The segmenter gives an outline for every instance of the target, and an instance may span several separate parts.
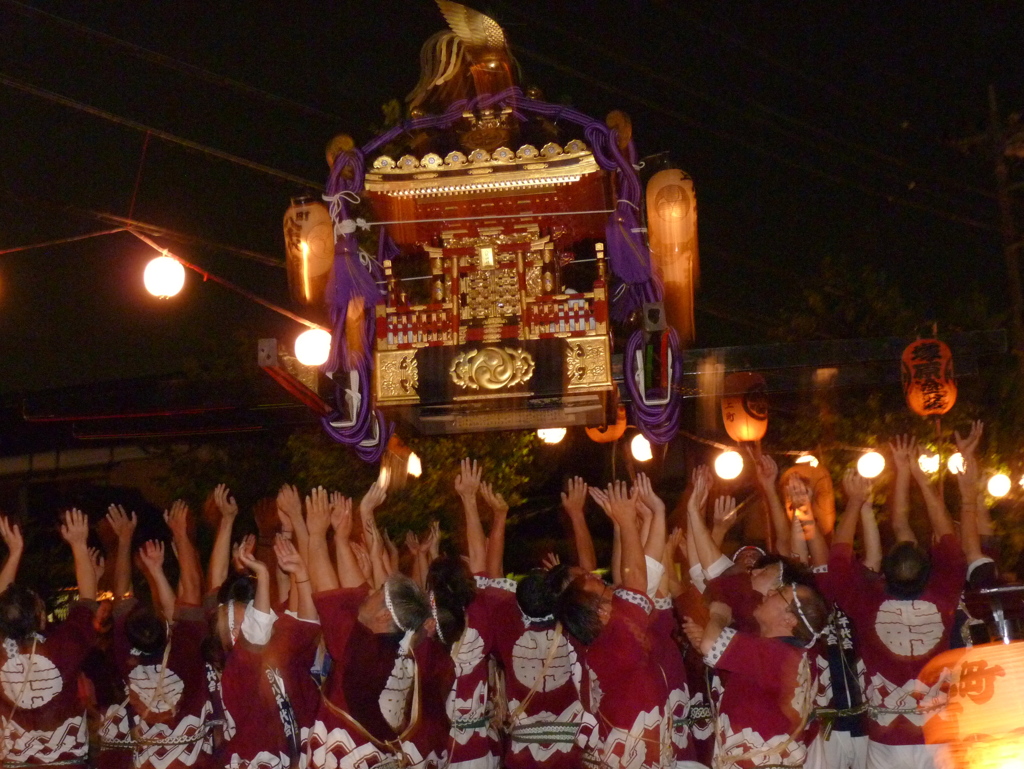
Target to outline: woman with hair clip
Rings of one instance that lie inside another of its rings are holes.
[[[14,583],[24,543],[19,528],[0,515],[0,532],[8,548],[8,556],[0,575],[0,632],[3,648],[0,652],[0,666],[3,672],[0,690],[0,761],[6,766],[59,765],[85,765],[88,757],[88,737],[85,709],[79,700],[76,683],[81,666],[95,638],[93,619],[96,609],[96,575],[87,546],[88,521],[80,511],[73,509],[63,515],[60,535],[71,546],[80,600],[72,606],[65,622],[47,629],[44,603],[35,592]]]

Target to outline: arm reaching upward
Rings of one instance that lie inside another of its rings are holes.
[[[578,564],[584,570],[591,572],[597,568],[596,556],[593,541],[585,517],[585,504],[587,496],[587,485],[581,477],[577,476],[569,480],[566,491],[561,493],[561,502],[572,526]]]
[[[704,509],[708,499],[711,484],[710,471],[706,466],[700,466],[693,471],[692,478],[692,484],[693,490],[687,504],[689,530],[688,537],[693,541],[701,567],[706,570],[722,556],[721,550],[714,543],[707,528],[704,517]]]
[[[309,557],[307,562],[312,592],[317,593],[339,588],[339,576],[341,580],[341,587],[356,587],[364,583],[361,573],[357,575],[348,570],[349,562],[345,563],[346,570],[342,570],[342,548],[339,531],[344,531],[344,547],[350,551],[347,540],[351,530],[351,502],[343,506],[340,525],[335,528],[336,549],[339,554],[339,570],[337,574],[331,563],[326,540],[326,534],[332,519],[331,505],[326,491],[322,486],[311,490],[305,501],[306,505],[306,526],[308,533],[308,547]]]
[[[279,518],[282,522],[282,530],[292,531],[296,547],[303,559],[308,561],[308,542],[309,534],[302,513],[302,500],[295,485],[284,484],[279,491],[276,500]],[[286,526],[285,520],[289,522]]]
[[[636,478],[637,497],[653,514],[648,535],[644,543],[644,551],[646,555],[660,562],[663,556],[667,540],[666,508],[664,502],[654,491],[649,478],[643,473],[639,473]]]
[[[165,553],[165,547],[163,541],[153,540],[148,540],[138,552],[138,560],[147,581],[150,585],[151,592],[156,609],[161,613],[165,620],[169,622],[173,619],[175,607],[175,592],[168,581],[163,568]]]
[[[645,558],[636,521],[636,494],[631,494],[625,483],[620,481],[609,485],[605,491],[591,488],[590,493],[606,513],[618,526],[621,541],[622,563],[622,586],[640,592],[647,592],[647,572]]]
[[[480,486],[480,495],[492,510],[492,522],[486,550],[487,575],[496,578],[504,577],[503,560],[508,505],[501,494],[495,493],[489,482],[482,482]]]
[[[485,572],[487,567],[486,558],[486,540],[479,516],[476,497],[480,484],[482,471],[475,460],[463,459],[454,483],[455,489],[462,502],[465,519],[469,566],[472,573],[477,574]]]
[[[855,538],[857,525],[860,515],[861,507],[868,498],[870,493],[870,482],[861,476],[854,469],[848,469],[843,478],[842,485],[847,497],[847,504],[833,535],[833,546],[840,544],[848,544],[852,546]]]
[[[233,524],[238,512],[238,506],[226,485],[222,483],[215,487],[212,496],[215,505],[221,516],[208,566],[207,592],[216,592],[227,578],[231,559],[231,540]]]
[[[775,552],[785,555],[792,550],[790,522],[776,489],[776,483],[778,476],[778,465],[770,455],[762,454],[755,456],[755,452],[749,451],[750,455],[754,463],[755,475],[759,489],[768,507],[775,537]]]
[[[188,521],[189,507],[183,500],[176,500],[168,511],[164,512],[164,519],[172,533],[180,568],[178,591],[178,600],[185,604],[198,606],[202,601],[202,569],[198,553],[188,531]]]
[[[74,508],[64,513],[62,526],[60,531],[62,537],[69,545],[72,551],[80,598],[84,600],[95,600],[97,593],[97,577],[89,553],[87,542],[89,526],[87,517],[79,510]]]
[[[292,583],[292,593],[297,595],[298,599],[296,612],[299,619],[308,620],[318,620],[318,615],[312,598],[311,579],[307,570],[306,566],[293,543],[279,534],[275,538],[274,548],[279,568],[290,576]]]
[[[962,547],[969,564],[985,557],[981,547],[981,532],[979,524],[979,498],[978,467],[976,450],[982,434],[983,422],[977,421],[972,424],[972,429],[966,438],[962,438],[958,432],[953,435],[964,462],[964,470],[956,476],[961,498],[961,533]]]
[[[11,524],[5,516],[0,516],[0,534],[8,550],[8,555],[0,574],[0,593],[15,581],[21,558],[24,551],[24,541],[19,526],[15,524]]]
[[[916,538],[909,524],[909,488],[912,463],[916,464],[916,460],[913,455],[916,450],[916,441],[905,435],[894,438],[890,443],[895,469],[894,498],[892,512],[892,524],[897,542],[908,541],[916,543]]]
[[[256,611],[269,615],[271,611],[270,592],[270,575],[267,566],[261,561],[255,558],[254,554],[255,540],[247,539],[238,550],[238,559],[242,566],[249,571],[256,577],[257,583],[253,605]]]
[[[136,513],[127,514],[122,506],[110,505],[106,518],[117,539],[114,567],[114,578],[113,591],[116,599],[127,598],[132,594],[132,566],[131,562],[132,552],[132,539],[137,523]]]
[[[915,458],[910,464],[910,471],[921,491],[925,501],[927,511],[933,534],[937,539],[949,534],[955,534],[955,529],[951,518],[941,497]],[[912,452],[912,456],[917,453],[915,442]]]

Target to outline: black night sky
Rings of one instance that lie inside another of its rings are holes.
[[[953,144],[986,128],[989,84],[995,86],[1003,116],[1024,108],[1024,4],[1017,2],[878,3],[656,2],[494,2],[472,4],[502,23],[528,84],[600,118],[614,108],[630,113],[640,156],[666,151],[696,179],[703,287],[698,302],[698,346],[762,341],[762,325],[815,274],[824,257],[883,268],[926,319],[975,290],[987,294],[996,309],[1007,304],[991,163],[981,150],[966,155]],[[364,143],[382,121],[381,104],[404,96],[417,81],[420,44],[446,24],[430,0],[252,2],[0,1],[0,251],[112,228],[88,212],[127,216],[190,236],[191,242],[162,239],[173,251],[278,303],[288,303],[284,271],[211,244],[224,244],[282,260],[281,215],[301,185],[145,133],[146,126],[322,185],[327,173],[323,150],[328,139],[343,130]],[[0,255],[0,396],[119,379],[172,373],[234,334],[263,336],[294,336],[299,327],[190,274],[183,294],[162,303],[145,294],[140,276],[152,252],[126,233]]]

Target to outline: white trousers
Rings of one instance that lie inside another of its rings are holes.
[[[867,765],[868,736],[853,737],[848,731],[833,731],[827,741],[820,732],[808,748],[807,758],[805,762],[805,769],[864,769]]]

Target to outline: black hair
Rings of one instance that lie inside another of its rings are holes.
[[[162,654],[167,642],[167,627],[163,618],[157,615],[156,611],[150,606],[139,604],[130,610],[125,620],[125,634],[132,646],[147,656]]]
[[[419,630],[423,623],[432,616],[428,598],[420,587],[409,577],[400,573],[393,573],[387,580],[384,587],[387,596],[390,600],[389,610],[392,614],[392,620],[398,625],[397,630],[406,632]]]
[[[781,584],[787,584],[795,583],[813,588],[815,584],[813,574],[809,568],[795,559],[786,558],[775,553],[767,553],[760,556],[752,568],[759,569],[778,563],[782,563],[781,578]]]
[[[248,574],[230,574],[218,590],[217,597],[218,604],[225,604],[229,601],[234,601],[243,604],[247,604],[255,599],[256,589],[256,580]]]
[[[446,555],[434,560],[429,566],[426,581],[427,590],[434,594],[441,634],[449,646],[462,635],[466,625],[465,612],[475,594],[475,581],[466,564],[460,557]]]
[[[11,583],[0,595],[0,635],[19,643],[25,641],[31,634],[39,629],[38,617],[40,600],[37,594],[31,589]]]
[[[560,563],[548,571],[546,579],[549,588],[556,597],[561,594],[568,585],[572,582],[573,578],[570,566],[564,563]]]
[[[518,583],[516,594],[517,602],[522,612],[528,617],[538,619],[554,614],[558,597],[548,580],[548,572],[541,569],[534,569]]]
[[[918,598],[926,589],[931,573],[931,561],[927,552],[911,541],[904,541],[896,544],[885,556],[882,563],[882,572],[885,578],[887,593],[893,597],[902,600],[912,600]]]
[[[790,609],[797,617],[797,621],[793,631],[793,636],[805,644],[809,643],[814,637],[822,632],[829,620],[830,610],[828,603],[817,590],[807,584],[794,584],[794,599]],[[795,606],[799,601],[799,609]]]
[[[598,611],[600,597],[584,589],[585,577],[579,577],[571,582],[558,597],[556,605],[556,616],[566,630],[575,638],[585,645],[593,643],[601,632],[602,626]]]

